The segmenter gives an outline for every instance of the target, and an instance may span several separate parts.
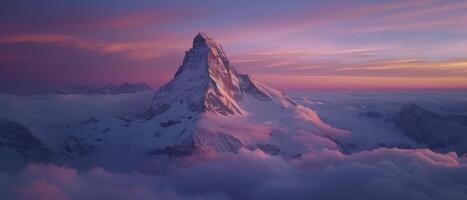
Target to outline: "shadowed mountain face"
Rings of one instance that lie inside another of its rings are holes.
[[[420,107],[415,104],[407,104],[395,115],[393,120],[396,126],[406,135],[418,143],[426,146],[431,149],[445,152],[450,151],[455,151],[462,154],[467,151],[466,141],[467,133],[467,116],[457,115],[441,115],[430,111]]]
[[[0,151],[5,151],[18,152],[23,156],[29,159],[34,160],[40,160],[47,159],[54,155],[54,151],[47,146],[42,142],[31,134],[31,133],[26,127],[21,124],[17,122],[5,119],[0,119]]]

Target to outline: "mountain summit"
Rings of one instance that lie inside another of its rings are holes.
[[[272,154],[279,154],[289,156],[297,155],[310,148],[316,148],[310,143],[305,144],[302,140],[317,137],[328,140],[329,144],[315,144],[320,148],[324,146],[331,148],[336,148],[335,143],[331,141],[332,134],[342,134],[346,131],[335,129],[321,121],[314,111],[299,105],[283,94],[256,81],[248,75],[239,73],[230,63],[222,46],[211,37],[204,33],[198,33],[194,39],[192,48],[186,52],[182,64],[178,69],[173,79],[161,87],[155,95],[151,107],[141,117],[150,123],[155,122],[161,126],[157,131],[158,141],[154,145],[164,148],[155,148],[152,153],[173,156],[188,155],[198,152],[237,152],[240,148],[253,149],[259,149]]]

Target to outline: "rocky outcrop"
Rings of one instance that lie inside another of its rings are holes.
[[[0,119],[0,151],[7,150],[14,151],[19,153],[25,157],[29,159],[36,160],[42,160],[51,158],[56,153],[40,140],[35,137],[26,127],[21,124],[17,122],[5,119]]]
[[[94,145],[90,144],[89,144],[82,138],[81,138],[74,136],[69,136],[65,139],[64,144],[64,149],[68,154],[80,156],[85,156],[97,150],[97,149]]]
[[[465,153],[467,150],[465,139],[467,136],[467,116],[457,115],[441,115],[420,107],[415,104],[407,104],[401,108],[401,110],[393,117],[393,121],[397,128],[398,128],[406,135],[418,143],[426,146],[431,149],[441,151],[455,151],[459,153]]]
[[[150,152],[150,154],[165,155],[172,157],[187,156],[196,153],[216,152],[221,153],[237,153],[243,146],[242,142],[238,139],[230,135],[221,133],[212,133],[206,130],[200,130],[196,131],[193,135],[189,137],[183,142],[172,146],[168,146],[162,149],[157,149]]]

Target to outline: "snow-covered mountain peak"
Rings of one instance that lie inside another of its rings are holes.
[[[238,73],[230,63],[221,45],[211,37],[203,33],[198,33],[193,40],[193,47],[186,52],[182,64],[171,81],[161,87],[154,97],[151,108],[141,117],[149,122],[147,126],[157,125],[157,144],[150,144],[157,147],[152,153],[157,154],[165,154],[174,156],[187,155],[198,152],[236,152],[241,148],[246,148],[251,150],[258,149],[275,154],[281,154],[287,157],[296,155],[314,148],[337,148],[335,143],[327,138],[336,135],[348,134],[344,131],[335,129],[320,120],[314,111],[297,104],[284,94],[257,81],[248,75]],[[311,145],[303,140],[313,140],[318,138],[329,142],[324,144]]]
[[[178,69],[173,79],[168,83],[161,87],[154,97],[153,104],[145,117],[150,118],[163,113],[173,108],[186,108],[189,112],[196,113],[202,113],[207,112],[225,116],[230,115],[243,115],[248,112],[241,105],[245,95],[251,96],[261,101],[270,101],[274,103],[279,103],[281,107],[293,102],[284,99],[281,93],[260,84],[253,80],[247,75],[240,75],[230,63],[221,45],[211,37],[204,33],[198,33],[193,40],[193,47],[186,52],[182,65]],[[274,101],[278,97],[282,99]]]

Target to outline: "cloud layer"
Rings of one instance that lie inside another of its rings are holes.
[[[335,151],[325,150],[305,155],[298,159],[286,161],[279,157],[272,157],[259,152],[242,151],[238,154],[231,154],[189,157],[165,162],[156,159],[148,162],[143,170],[136,172],[111,172],[99,167],[86,170],[78,170],[71,167],[42,164],[30,164],[17,175],[0,174],[0,199],[43,199],[54,200],[71,199],[229,199],[368,199],[467,199],[467,164],[465,158],[459,158],[453,153],[443,155],[426,150],[379,149],[349,155],[344,155]]]

